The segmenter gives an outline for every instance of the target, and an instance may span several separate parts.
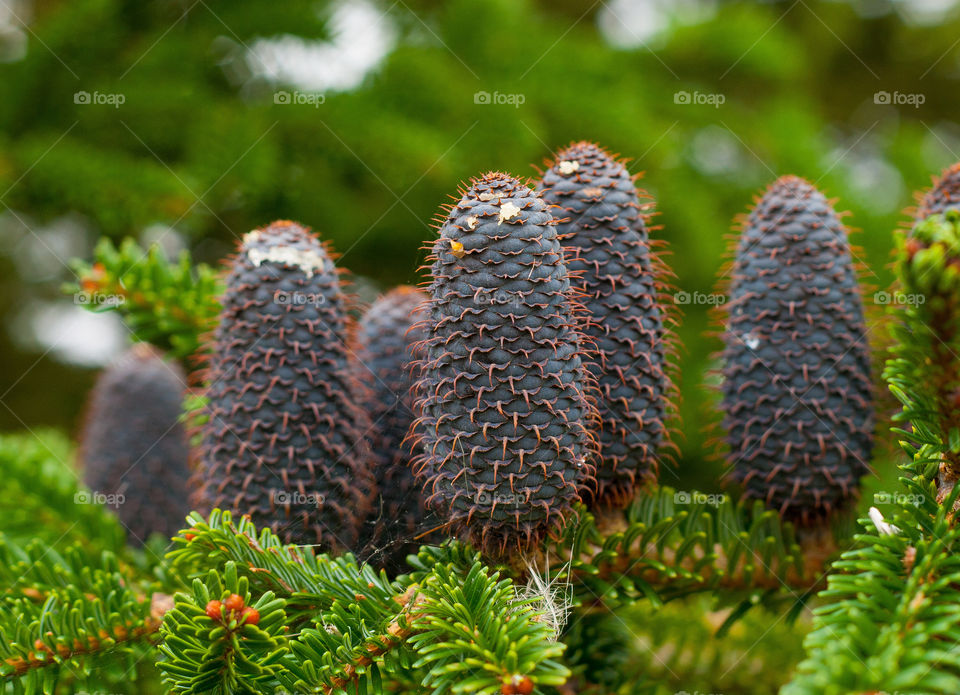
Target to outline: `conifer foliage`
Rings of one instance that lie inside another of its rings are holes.
[[[783,690],[784,695],[841,695],[852,692],[918,692],[948,695],[960,691],[960,669],[954,651],[960,637],[960,570],[956,550],[960,537],[956,521],[958,492],[955,462],[960,451],[960,431],[953,416],[956,406],[956,357],[960,342],[960,214],[955,209],[927,217],[908,233],[898,235],[895,259],[896,294],[902,299],[889,307],[894,342],[883,374],[892,392],[902,405],[894,431],[909,458],[895,496],[861,522],[864,528],[856,546],[835,563],[824,597],[830,601],[816,611],[813,629],[805,641],[807,657],[798,667],[796,677]]]
[[[932,215],[898,240],[896,259],[900,284],[898,296],[904,300],[907,321],[896,324],[895,333],[898,339],[898,359],[888,365],[888,378],[895,377],[893,387],[906,406],[904,416],[909,415],[912,426],[909,441],[928,441],[933,447],[939,461],[937,497],[942,501],[950,495],[960,475],[960,366],[956,358],[960,342],[960,235],[958,231],[960,211],[951,209],[942,214]]]
[[[200,490],[195,502],[203,509],[219,508],[249,515],[257,523],[268,526],[286,540],[340,549],[355,547],[374,494],[374,480],[365,435],[371,426],[366,412],[357,404],[357,390],[349,364],[347,344],[348,318],[338,273],[327,249],[311,232],[294,222],[281,221],[247,234],[230,266],[218,325],[212,336],[211,359],[206,373],[207,397],[199,457]]]
[[[145,250],[132,239],[127,238],[117,247],[105,236],[95,246],[93,264],[80,261],[73,263],[79,282],[67,289],[81,298],[81,306],[91,311],[116,310],[122,317],[132,334],[161,348],[174,358],[188,358],[196,353],[202,341],[202,335],[214,326],[219,310],[218,298],[224,292],[216,271],[205,264],[194,264],[189,253],[185,249],[175,262],[168,259],[157,245]],[[184,360],[187,368],[194,368],[196,360]]]

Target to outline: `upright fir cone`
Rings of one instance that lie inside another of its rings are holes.
[[[584,360],[600,390],[598,405],[602,426],[599,436],[601,458],[597,467],[598,505],[622,506],[634,498],[640,486],[656,480],[660,453],[669,439],[665,421],[671,413],[675,390],[666,369],[673,349],[665,324],[668,316],[660,300],[664,267],[652,252],[638,191],[624,165],[595,143],[578,142],[560,151],[545,173],[541,186],[543,199],[559,208],[554,214],[560,221],[557,229],[563,243],[573,286],[581,293],[589,320],[584,330],[596,349]]]
[[[166,361],[158,350],[144,343],[138,343],[130,348],[120,359],[101,373],[90,396],[80,439],[79,457],[85,482],[95,492],[116,497],[116,512],[129,533],[131,544],[142,545],[152,532],[169,538],[185,525],[185,518],[189,514],[188,487],[190,454],[186,430],[181,421],[185,376],[178,363]]]
[[[451,528],[491,555],[533,548],[570,516],[586,485],[592,485],[595,448],[587,423],[597,416],[584,391],[588,376],[579,356],[581,337],[576,329],[572,291],[553,220],[543,199],[516,179],[501,173],[490,173],[474,181],[442,222],[439,237],[432,246],[432,279],[429,285],[430,303],[423,325],[428,335],[420,347],[416,434],[419,444],[417,471],[425,479],[429,505],[439,509]]]
[[[359,322],[354,350],[358,364],[359,378],[365,387],[363,405],[373,423],[370,438],[379,495],[371,516],[370,542],[375,548],[370,560],[383,565],[399,564],[406,555],[418,548],[417,535],[424,532],[424,523],[428,517],[421,487],[416,482],[411,463],[411,447],[405,441],[414,420],[413,367],[413,345],[427,337],[421,328],[414,328],[420,307],[429,299],[421,290],[405,285],[392,290],[371,305]]]
[[[354,549],[374,495],[374,480],[365,435],[371,422],[356,401],[357,389],[346,346],[348,320],[337,270],[325,246],[303,226],[287,221],[280,221],[247,234],[230,266],[206,376],[208,400],[202,432],[199,473],[202,483],[195,502],[203,509],[218,508],[249,515],[256,524],[269,527],[286,542],[318,545],[325,550]]]
[[[920,197],[916,212],[915,219],[919,222],[934,214],[943,213],[950,209],[960,209],[960,163],[956,163],[943,171],[939,179],[934,178],[933,186]]]
[[[812,524],[857,497],[859,480],[869,469],[873,424],[869,349],[866,337],[863,308],[845,229],[826,198],[805,180],[787,175],[770,186],[744,221],[733,261],[728,303],[721,309],[725,320],[722,383],[724,419],[732,477],[744,486],[746,498],[760,499],[790,520]]]

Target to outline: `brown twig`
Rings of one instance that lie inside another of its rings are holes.
[[[33,669],[41,668],[76,657],[110,649],[122,644],[149,638],[159,631],[164,614],[173,606],[172,597],[165,594],[156,593],[151,596],[150,613],[144,620],[118,624],[113,627],[113,635],[101,628],[97,636],[88,636],[85,643],[78,639],[74,639],[72,645],[61,643],[52,648],[38,638],[34,644],[34,651],[30,651],[25,657],[19,656],[5,659],[6,664],[13,667],[13,671],[6,675],[5,680],[23,675]]]

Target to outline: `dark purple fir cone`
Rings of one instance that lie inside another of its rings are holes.
[[[290,221],[280,221],[247,234],[230,264],[218,324],[213,333],[209,364],[205,376],[208,397],[198,466],[201,485],[195,500],[203,510],[218,508],[249,516],[256,525],[270,527],[286,542],[317,545],[323,550],[354,550],[374,493],[374,478],[365,436],[371,422],[357,402],[357,388],[345,341],[349,326],[339,275],[328,249],[307,229]]]
[[[493,556],[532,549],[565,522],[587,486],[593,485],[595,445],[590,432],[597,414],[584,392],[589,378],[579,354],[582,338],[576,327],[573,294],[553,220],[544,200],[516,179],[500,172],[475,179],[442,221],[431,254],[430,302],[422,325],[428,336],[420,346],[416,405],[417,473],[425,480],[429,506],[437,509],[450,528]]]
[[[414,345],[427,337],[421,328],[413,328],[419,315],[417,309],[426,304],[428,296],[416,287],[402,286],[393,289],[373,303],[359,321],[353,350],[356,358],[358,377],[363,385],[363,405],[373,424],[369,436],[379,494],[374,504],[368,530],[371,563],[398,566],[407,554],[415,551],[419,544],[416,537],[427,532],[428,516],[421,487],[416,481],[411,464],[412,450],[406,439],[415,418],[412,369]]]
[[[730,273],[729,301],[721,310],[724,320],[722,385],[724,420],[732,477],[742,484],[747,498],[760,499],[789,519],[811,525],[857,497],[859,480],[868,470],[872,447],[873,413],[869,354],[861,296],[845,228],[826,198],[806,181],[788,175],[770,186],[743,222]]]
[[[934,178],[932,187],[920,196],[915,215],[915,221],[919,222],[934,214],[943,213],[950,209],[960,209],[960,163],[956,163],[944,170],[939,178]]]
[[[85,483],[95,492],[104,496],[107,507],[115,507],[117,515],[129,532],[131,544],[142,545],[153,532],[169,538],[186,525],[185,518],[189,514],[188,491],[190,449],[186,429],[180,420],[183,410],[185,375],[177,363],[165,360],[158,350],[145,343],[137,343],[99,375],[88,402],[80,440],[79,457]]]
[[[631,501],[640,487],[656,480],[661,455],[668,447],[669,434],[666,422],[675,410],[676,391],[667,370],[675,350],[666,324],[672,321],[663,303],[666,269],[651,247],[640,195],[625,165],[593,142],[578,142],[560,151],[545,173],[541,185],[543,199],[553,205],[573,285],[580,294],[589,320],[584,329],[594,348],[585,361],[600,391],[597,403],[602,426],[598,434],[601,455],[596,474],[598,485],[597,506],[623,506]]]

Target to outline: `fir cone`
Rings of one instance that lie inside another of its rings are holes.
[[[215,507],[250,516],[254,523],[272,528],[285,542],[319,545],[324,550],[354,549],[372,500],[375,485],[365,435],[371,423],[356,401],[357,389],[345,342],[349,325],[338,273],[325,246],[306,229],[293,222],[281,221],[247,234],[229,268],[219,321],[212,337],[211,356],[206,375],[208,402],[200,452],[201,487],[196,501],[205,511]]]
[[[950,209],[960,209],[960,163],[956,163],[943,171],[939,179],[935,178],[933,186],[920,199],[916,213],[916,222],[921,221],[934,214],[943,213]]]
[[[117,515],[129,532],[131,544],[142,545],[152,532],[169,538],[186,525],[185,518],[189,513],[188,496],[189,462],[190,454],[186,430],[181,421],[185,375],[178,364],[164,359],[159,351],[143,342],[132,347],[116,362],[100,374],[88,402],[80,443],[79,456],[85,482],[94,492],[104,495],[107,506],[115,507]]]
[[[670,345],[665,325],[666,313],[660,301],[659,263],[652,253],[638,192],[625,166],[596,144],[581,141],[559,152],[543,176],[543,199],[559,208],[553,215],[561,220],[558,225],[574,287],[581,293],[589,320],[584,330],[596,349],[584,360],[599,388],[597,403],[602,426],[599,435],[601,458],[597,467],[598,505],[622,506],[630,501],[642,485],[657,479],[659,453],[667,441],[667,418],[674,389],[666,370]]]
[[[723,309],[726,319],[723,358],[723,408],[732,477],[742,484],[747,498],[760,499],[790,519],[810,524],[857,497],[859,479],[868,471],[872,445],[873,416],[869,354],[861,299],[845,229],[825,197],[806,181],[795,177],[783,177],[771,185],[744,221],[733,264],[728,304]]]
[[[428,336],[420,347],[416,434],[419,442],[417,472],[425,480],[429,506],[437,508],[452,529],[491,555],[531,549],[569,518],[586,485],[593,484],[595,445],[588,431],[596,412],[584,394],[588,376],[579,355],[582,337],[575,327],[573,295],[556,230],[546,202],[516,179],[499,172],[475,180],[445,218],[432,249],[432,280],[429,285],[430,303],[422,325]]]
[[[416,482],[411,463],[411,448],[406,439],[414,419],[412,362],[414,344],[426,338],[422,330],[412,328],[417,320],[417,308],[426,303],[427,295],[416,288],[403,286],[392,290],[371,305],[359,322],[355,348],[359,377],[365,388],[363,405],[373,423],[370,438],[379,495],[371,516],[370,543],[373,548],[370,560],[385,566],[399,565],[405,556],[420,546],[415,537],[424,532],[428,516],[421,488]]]

